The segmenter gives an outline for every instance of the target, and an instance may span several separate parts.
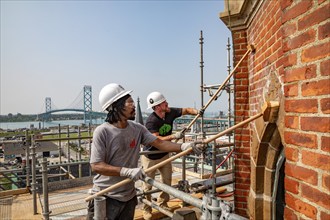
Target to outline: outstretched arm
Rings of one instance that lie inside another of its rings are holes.
[[[173,142],[161,140],[158,137],[156,140],[150,143],[150,145],[154,146],[160,150],[162,151],[169,152],[180,152],[181,150],[181,144],[178,144]]]
[[[98,162],[96,163],[92,163],[91,165],[92,171],[93,171],[99,174],[107,176],[120,176],[120,173],[121,167],[118,167],[112,166],[104,162]]]
[[[193,108],[182,108],[182,115],[188,115],[186,114],[193,115],[197,115],[199,111],[197,109]]]

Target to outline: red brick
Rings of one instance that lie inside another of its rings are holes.
[[[330,114],[330,98],[324,98],[323,100],[322,98],[320,102],[321,106],[321,111],[325,114]]]
[[[299,158],[299,151],[296,149],[290,147],[286,147],[285,149],[285,153],[286,159],[290,161],[297,162]]]
[[[300,120],[301,129],[305,131],[309,131],[324,132],[330,132],[330,117],[302,117]]]
[[[247,197],[246,196],[242,197],[244,196],[235,196],[236,201],[241,202],[247,202]]]
[[[309,47],[309,48],[302,50],[301,61],[305,63],[308,62],[310,62],[324,58],[330,55],[330,49],[329,51],[330,43],[328,42],[321,44]]]
[[[239,73],[235,73],[234,76],[235,74],[235,79],[247,79],[248,77],[248,73],[246,72],[241,72]]]
[[[330,170],[330,156],[325,155],[323,154],[315,153],[310,151],[302,150],[302,163],[306,165],[324,170]]]
[[[286,193],[285,196],[286,205],[293,209],[294,210],[305,215],[310,218],[315,219],[316,219],[317,212],[317,208],[300,200],[300,199],[293,196],[288,193]]]
[[[285,85],[284,88],[284,93],[285,97],[293,97],[298,95],[298,85],[296,82],[295,84]]]
[[[285,127],[294,129],[298,129],[299,123],[299,118],[296,116],[285,116]]]
[[[316,65],[314,64],[312,65],[310,65],[297,68],[289,70],[286,71],[285,76],[285,82],[292,82],[297,81],[314,78],[316,77]]]
[[[316,34],[315,30],[311,29],[309,29],[309,30],[287,41],[287,43],[285,47],[284,48],[284,52],[299,48],[312,42],[315,41]]]
[[[300,100],[287,100],[285,101],[285,105],[284,107],[286,112],[306,113],[317,113],[318,111],[318,106],[317,99],[302,99]]]
[[[322,136],[321,139],[321,148],[323,151],[330,152],[330,137],[326,136]]]
[[[286,55],[284,59],[282,60],[284,61],[283,64],[284,67],[288,67],[293,66],[297,64],[297,54],[293,53],[295,54],[292,54]]]
[[[235,89],[237,90],[235,91],[248,91],[248,86],[238,85],[237,85]]]
[[[282,31],[283,29],[283,38],[288,37],[292,35],[297,32],[297,27],[296,22],[291,23],[293,24],[286,24],[284,25]]]
[[[320,220],[329,220],[330,218],[330,214],[328,213],[324,213],[326,212],[321,211],[320,218]]]
[[[320,5],[324,2],[329,1],[327,0],[318,0],[318,4]],[[329,219],[330,219],[330,218],[329,217]]]
[[[286,176],[285,181],[285,190],[292,193],[297,194],[298,194],[299,190],[299,182],[290,178],[287,178]]]
[[[316,24],[318,24],[325,20],[329,18],[330,4],[327,4],[323,7],[318,7],[315,11],[311,13],[306,16],[302,17],[298,22],[298,30],[302,30],[307,29],[312,26]],[[302,1],[305,2],[313,2],[311,1]]]
[[[320,72],[322,76],[329,76],[330,74],[330,59],[326,59],[328,60],[321,62],[320,67]]]
[[[307,96],[324,95],[330,94],[330,81],[329,79],[325,79],[323,80],[306,82],[302,84],[302,89],[301,87],[302,94],[303,96]]]
[[[313,1],[301,1],[301,2],[295,5],[289,9],[285,11],[283,16],[282,21],[284,23],[289,20],[293,19],[302,14],[303,14],[311,8],[313,3],[311,2]]]
[[[329,191],[330,191],[330,174],[326,173],[323,173],[322,180],[322,187]]]
[[[293,0],[281,0],[279,1],[281,10],[283,10],[292,5]]]
[[[318,37],[319,35],[318,39],[321,40],[328,38],[330,35],[330,22],[327,23],[321,26],[319,26],[318,31]]]
[[[311,169],[305,168],[294,164],[288,163],[286,163],[285,166],[285,174],[296,179],[308,182],[309,183],[315,185],[317,185],[318,175],[319,174],[315,171]]]
[[[301,187],[302,196],[319,205],[327,209],[330,209],[330,195],[326,193],[319,191],[319,190],[304,184],[302,184]]]
[[[284,134],[284,139],[287,145],[288,144],[292,144],[298,146],[306,147],[311,148],[317,148],[317,136],[314,134],[303,133],[291,132],[285,131]]]
[[[284,219],[293,220],[298,220],[298,218],[294,211],[287,206],[286,206],[284,210]]]

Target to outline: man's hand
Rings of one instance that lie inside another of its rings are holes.
[[[184,137],[184,133],[182,132],[177,132],[174,134],[172,134],[174,140],[175,139],[180,139]]]
[[[181,150],[184,151],[190,148],[192,148],[195,154],[199,155],[200,154],[204,151],[205,147],[203,143],[201,141],[197,141],[195,142],[187,143],[183,143],[181,146]]]
[[[144,179],[144,178],[146,175],[143,169],[141,168],[130,168],[122,167],[120,171],[120,176],[124,176],[129,178],[133,180],[133,181],[137,181],[138,180]]]

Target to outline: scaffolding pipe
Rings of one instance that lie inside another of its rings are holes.
[[[36,153],[35,148],[36,148],[34,139],[34,135],[31,135],[31,148],[32,154],[31,152],[32,158],[32,179],[31,188],[33,199],[33,214],[36,215],[37,213],[37,203],[36,186]]]
[[[204,66],[203,55],[203,43],[204,45],[203,38],[203,33],[201,30],[200,41],[200,52],[201,58],[200,62],[201,74],[200,72],[201,78],[200,90],[201,92],[201,109],[204,109],[204,89],[203,74],[204,76],[203,70]],[[204,114],[201,114],[201,126],[200,131],[204,140],[205,137],[204,128]],[[205,156],[201,155],[201,162],[202,160],[201,167],[201,178],[204,174],[204,157]]]
[[[202,209],[203,205],[202,204],[202,200],[201,200],[190,195],[181,191],[170,186],[159,182],[149,177],[145,177],[144,181],[149,184],[171,195],[182,200],[187,203],[192,205],[200,209]]]
[[[94,199],[94,218],[92,219],[97,220],[103,220],[107,219],[106,216],[106,198],[103,196],[99,196]]]
[[[89,151],[89,161],[91,157],[91,142],[92,144],[91,139],[89,139],[89,143],[88,147]],[[91,123],[89,121],[88,128],[88,134],[91,138],[92,134],[91,127]],[[90,168],[89,171],[89,176],[92,176],[92,172]]]
[[[62,154],[61,139],[61,126],[62,125],[58,124],[58,139],[59,137],[58,144],[59,158],[59,162],[61,165],[62,161]],[[59,170],[59,174],[61,174],[61,170]],[[62,178],[60,175],[60,180],[61,182]]]
[[[223,131],[218,134],[211,137],[203,141],[203,144],[206,144],[217,139],[218,138],[232,131],[237,128],[247,124],[252,121],[262,116],[263,116],[263,112],[262,112],[235,125],[234,126]],[[144,169],[145,173],[151,172],[178,158],[188,154],[192,152],[193,150],[192,148],[188,148],[188,149],[173,156],[149,168],[145,170]],[[102,195],[126,184],[131,182],[132,180],[128,178],[126,179],[121,181],[108,187],[108,188],[102,190],[86,198],[85,197],[85,201],[89,201],[97,196]],[[267,106],[270,107],[277,107],[275,106]],[[272,113],[270,111],[269,113],[270,115]],[[268,117],[273,116],[271,115]],[[274,105],[276,104],[275,102]]]
[[[216,209],[215,210],[211,210],[211,219],[220,219],[221,213],[221,211]],[[218,207],[220,206],[220,202],[217,198],[213,197],[212,198],[212,202],[211,200],[212,207]]]
[[[79,126],[78,128],[78,138],[79,136],[78,143],[78,160],[81,161],[81,153],[82,149],[81,144],[81,138],[80,140],[81,136],[81,131]],[[78,177],[81,178],[82,176],[82,168],[81,164],[77,165],[79,166]]]
[[[231,84],[230,86],[231,82],[231,80],[229,77],[228,84],[228,88],[229,86],[228,91],[228,127],[232,126],[230,125],[231,121]],[[227,67],[228,75],[230,75],[231,66],[230,61],[230,41],[228,37],[227,52]],[[228,139],[228,141],[231,142],[231,138],[229,134]]]
[[[241,59],[240,60],[236,65],[235,67],[227,77],[218,89],[209,100],[203,107],[195,117],[190,123],[183,131],[184,131],[190,128],[195,122],[198,118],[198,117],[202,115],[202,114],[205,110],[211,103],[213,101],[216,99],[221,90],[223,90],[224,87],[240,65],[249,53],[253,52],[255,50],[253,46],[254,45],[250,45],[249,44],[248,49]]]
[[[26,187],[30,187],[30,168],[31,170],[30,165],[30,150],[28,146],[26,148],[26,165],[25,163],[26,169]],[[26,137],[25,137],[26,139],[26,143],[27,145],[28,132],[26,129],[26,135],[25,133]]]
[[[159,211],[172,219],[174,214],[173,213],[162,208],[156,204],[149,201],[149,200],[142,198],[140,198],[140,201],[149,206]]]
[[[70,140],[68,139],[67,141],[67,148],[68,146],[67,153],[67,159],[68,163],[72,162],[71,161],[71,157],[70,146]],[[69,127],[70,126],[67,126],[67,138],[71,137],[70,136]],[[71,169],[69,164],[68,166],[67,168],[69,173],[70,173]]]
[[[214,145],[213,143],[211,152],[212,156],[212,193],[214,197],[216,194],[216,140],[214,140]]]
[[[44,203],[43,210],[42,214],[44,218],[44,220],[49,220],[49,213],[50,215],[49,208],[49,204],[48,197],[49,199],[48,190],[48,178],[47,171],[48,173],[47,164],[47,158],[43,158],[43,161],[41,162],[42,166],[42,171],[41,169],[42,174],[42,178],[43,194],[43,201]]]

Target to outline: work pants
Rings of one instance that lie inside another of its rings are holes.
[[[126,202],[122,202],[105,196],[106,198],[106,219],[109,220],[134,220],[135,208],[138,203],[136,195],[130,200]],[[93,220],[94,216],[94,200],[91,200],[88,205],[87,212],[88,210],[87,218],[85,219],[89,220]]]
[[[165,165],[161,167],[158,169],[160,173],[161,178],[161,182],[167,185],[171,185],[172,177],[172,167],[171,162],[170,162]],[[161,159],[153,160],[150,159],[145,156],[141,156],[141,163],[143,167],[144,170],[157,164],[169,158],[168,154]],[[157,200],[158,205],[166,204],[169,200],[169,194],[166,193],[162,191],[162,193],[161,191]],[[148,184],[144,183],[143,184],[143,190],[144,192],[152,189],[152,186]],[[155,170],[155,171],[147,173],[147,176],[153,179],[155,179],[155,174],[157,170]],[[151,207],[147,205],[144,205],[143,210],[151,212]],[[146,198],[147,200],[151,201],[151,195],[147,195]]]

